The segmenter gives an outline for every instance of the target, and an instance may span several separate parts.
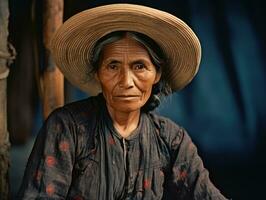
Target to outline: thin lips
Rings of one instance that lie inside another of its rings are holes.
[[[114,97],[139,97],[141,95],[117,95]]]

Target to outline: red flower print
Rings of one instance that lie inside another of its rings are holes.
[[[143,183],[143,186],[145,189],[150,188],[151,184],[149,179],[145,179]]]
[[[62,141],[61,143],[60,141],[59,148],[62,152],[67,152],[69,149],[69,145],[70,147],[69,142],[65,141]]]
[[[115,143],[114,139],[110,136],[109,135],[108,142],[110,145],[114,145]]]
[[[54,156],[46,156],[45,162],[48,167],[50,167],[54,166],[56,161]]]
[[[55,190],[55,189],[54,185],[50,183],[50,185],[49,183],[46,187],[46,193],[49,195],[47,196],[52,196],[54,194]]]
[[[184,171],[180,171],[180,174],[179,175],[181,180],[183,180],[187,177],[187,173],[184,169]]]

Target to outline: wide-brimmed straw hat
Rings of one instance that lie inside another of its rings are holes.
[[[101,38],[109,33],[116,31],[132,31],[141,33],[146,35],[155,41],[161,48],[167,58],[167,65],[163,70],[164,76],[170,85],[173,91],[180,90],[190,82],[196,74],[198,70],[201,57],[201,50],[200,43],[196,35],[188,25],[178,18],[166,12],[145,6],[129,4],[112,4],[89,9],[81,12],[68,19],[58,30],[55,34],[51,42],[51,51],[55,62],[64,75],[71,83],[89,94],[94,95],[101,91],[100,85],[94,78],[94,76],[88,76],[92,68],[90,61],[90,57],[95,43]]]

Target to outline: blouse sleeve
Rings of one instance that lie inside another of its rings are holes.
[[[75,158],[75,140],[74,136],[75,128],[74,123],[69,113],[62,108],[60,108],[53,112],[44,124],[39,133],[36,140],[27,164],[24,176],[20,190],[18,194],[18,199],[65,199],[72,179],[72,170]]]
[[[172,195],[181,199],[208,200],[224,200],[226,199],[220,192],[212,183],[209,178],[209,172],[204,168],[203,163],[197,152],[197,148],[193,143],[191,139],[183,128],[177,127],[176,125],[172,125],[171,129],[172,133],[175,132],[174,136],[171,141],[172,159],[171,175],[170,182],[169,186],[171,191],[171,195]]]

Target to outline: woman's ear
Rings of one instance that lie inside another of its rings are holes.
[[[154,79],[154,84],[158,83],[160,81],[161,75],[161,71],[158,71],[156,74],[155,81]]]

